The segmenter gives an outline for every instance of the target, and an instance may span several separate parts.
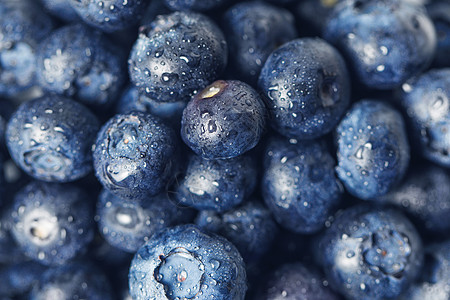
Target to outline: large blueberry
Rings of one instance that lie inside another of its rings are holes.
[[[230,53],[229,59],[233,69],[233,75],[255,86],[258,78],[263,65],[270,54],[274,50],[279,46],[297,37],[293,15],[288,10],[271,5],[263,2],[253,1],[246,1],[233,6],[224,13],[222,25],[229,45]]]
[[[200,14],[187,12],[176,12],[171,14],[159,16],[152,23],[142,26],[139,36],[130,53],[129,66],[129,72],[131,80],[141,93],[146,93],[150,98],[160,102],[188,101],[192,95],[204,88],[218,77],[225,67],[227,62],[227,45],[222,32],[210,19]]]
[[[405,173],[409,163],[410,151],[402,116],[391,106],[382,102],[373,100],[362,100],[353,105],[336,129],[338,166],[336,168],[337,174],[349,192],[359,198],[367,200],[387,193],[395,184],[399,182]]]
[[[270,211],[263,205],[255,201],[250,201],[243,205],[220,214],[210,211],[201,211],[196,218],[196,224],[200,227],[206,229],[207,231],[219,234],[227,239],[234,244],[242,256],[245,262],[258,262],[262,255],[268,251],[274,240],[278,230]]]
[[[129,86],[124,92],[121,97],[117,103],[116,110],[119,113],[128,113],[134,110],[150,113],[164,120],[168,125],[179,128],[181,120],[182,113],[186,105],[186,101],[166,102],[158,102],[148,97],[144,94],[140,94],[138,90],[133,86]]]
[[[71,24],[56,30],[41,43],[37,55],[37,78],[43,89],[49,92],[72,97],[86,104],[95,105],[107,105],[115,100],[120,90],[125,77],[125,66],[121,59],[121,54],[119,48],[110,42],[99,32],[81,24]]]
[[[336,215],[336,219],[323,235],[318,245],[318,251],[319,257],[331,286],[350,299],[396,299],[415,279],[421,270],[423,259],[423,252],[421,240],[413,225],[400,213],[394,210],[381,209],[368,206],[356,206],[340,212]]]
[[[131,264],[129,275],[129,281],[130,293],[133,299],[139,300],[156,299],[160,300],[189,299],[195,300],[206,299],[243,300],[246,292],[246,274],[243,259],[233,244],[221,237],[213,234],[208,234],[193,225],[184,225],[163,230],[152,236],[150,240],[138,250]]]
[[[401,299],[404,300],[420,300],[425,299],[442,300],[446,300],[450,299],[450,239],[437,244],[431,245],[425,249],[425,255],[424,268],[418,281],[410,286],[408,290]]]
[[[36,49],[39,43],[49,34],[52,29],[53,25],[50,17],[46,15],[34,0],[19,0],[15,1],[0,1],[0,95],[12,96],[17,93],[35,84],[36,62]]]
[[[259,299],[272,300],[276,300],[280,299],[287,300],[311,300],[315,299],[320,300],[335,300],[339,299],[337,295],[332,292],[324,283],[325,282],[315,270],[307,267],[300,263],[288,263],[279,267],[271,273],[268,281],[261,294]]]
[[[193,154],[189,159],[187,169],[184,176],[179,179],[175,190],[175,196],[178,201],[183,204],[201,210],[210,210],[220,212],[228,210],[236,206],[245,200],[253,191],[255,187],[257,178],[257,172],[256,165],[252,158],[245,156],[224,160],[207,160]]]
[[[228,0],[164,0],[166,6],[175,11],[181,10],[202,11],[206,11],[217,8],[228,3],[232,1]]]
[[[390,89],[398,86],[412,76],[421,72],[432,62],[437,42],[435,29],[431,20],[422,6],[412,1],[387,0],[383,1],[373,0],[349,0],[340,2],[332,13],[324,31],[324,37],[339,48],[347,58],[359,80],[367,86],[376,89]]]
[[[104,189],[99,198],[97,205],[97,218],[100,233],[111,245],[124,251],[134,253],[155,233],[161,229],[181,223],[190,214],[186,214],[186,209],[182,209],[178,207],[171,201],[166,193],[162,193],[154,197],[139,201],[132,202],[123,200],[113,195]]]
[[[303,142],[295,140],[289,141],[283,138],[272,138],[265,151],[265,163],[261,185],[263,198],[278,223],[291,231],[299,233],[311,233],[316,232],[324,226],[326,219],[330,216],[337,205],[343,192],[343,188],[334,173],[335,161],[328,152],[324,142],[318,141],[307,141]]]
[[[151,0],[66,0],[86,23],[103,31],[111,32],[127,28],[137,23],[142,13],[150,1]]]
[[[97,118],[86,108],[80,104],[71,100],[57,96],[46,96],[23,103],[12,116],[7,126],[6,137],[8,149],[14,161],[28,174],[38,179],[46,181],[63,182],[72,181],[82,177],[92,170],[92,156],[91,151],[99,126]]]
[[[227,81],[220,80],[215,82],[193,97],[184,110],[182,118],[181,136],[185,143],[197,154],[207,159],[219,159],[232,158],[240,155],[256,146],[262,135],[265,123],[265,114],[266,110],[264,104],[258,94],[252,87],[245,83],[233,80]]]
[[[441,234],[447,232],[450,228],[450,220],[448,217],[450,214],[450,175],[444,169],[434,166],[429,166],[425,168],[421,167],[408,174],[404,181],[400,185],[384,196],[378,199],[398,206],[416,218],[421,227],[419,228],[427,230],[427,232]]]
[[[97,177],[105,188],[115,195],[127,199],[144,199],[150,196],[156,195],[163,191],[172,175],[175,163],[178,140],[172,129],[165,125],[157,118],[149,114],[134,111],[129,113],[116,115],[103,125],[98,135],[93,155],[94,166]]]
[[[288,137],[303,139],[313,139],[330,132],[336,125],[346,110],[350,100],[350,82],[346,66],[340,54],[328,43],[318,38],[302,38],[289,42],[272,52],[263,67],[259,77],[258,86],[266,101],[271,116],[270,123],[275,130]]]
[[[89,202],[89,197],[84,191],[75,186],[33,181],[16,194],[11,212],[12,224],[11,231],[21,250],[29,257],[46,265],[59,265],[65,263],[84,251],[87,245],[92,239],[94,235],[94,213],[93,208]]]
[[[418,150],[428,159],[444,167],[450,167],[450,67],[443,69],[433,69],[403,84],[400,97],[402,106],[406,112],[409,121],[411,125],[411,135],[419,145]]]
[[[79,261],[79,262],[70,263],[56,268],[51,268],[42,274],[42,277],[38,284],[35,285],[29,297],[30,300],[66,299],[78,299],[101,300],[110,300],[114,299],[112,289],[108,280],[104,273],[96,266],[88,262]]]

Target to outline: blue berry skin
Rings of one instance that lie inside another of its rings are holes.
[[[262,182],[262,195],[266,204],[273,214],[277,222],[286,229],[298,233],[310,234],[319,231],[340,201],[344,189],[334,174],[335,161],[327,151],[325,143],[321,141],[313,141],[299,142],[295,140],[289,140],[278,138],[272,138],[265,150],[265,161]]]
[[[127,202],[113,195],[106,190],[102,190],[97,205],[97,216],[99,231],[108,243],[119,249],[130,253],[134,253],[156,232],[164,228],[178,224],[190,214],[186,210],[178,207],[169,199],[167,193],[162,193],[154,197],[137,202]]]
[[[159,231],[143,246],[137,252],[131,264],[129,275],[129,282],[130,294],[133,299],[140,300],[193,299],[191,300],[208,299],[243,300],[247,289],[246,284],[246,273],[243,260],[235,246],[220,236],[206,233],[194,225],[183,225]]]
[[[424,269],[420,279],[417,283],[412,284],[401,300],[419,300],[423,299],[444,300],[450,299],[450,240],[447,240],[438,244],[432,245],[425,249],[425,258]]]
[[[33,0],[23,0],[19,1],[1,1],[0,6],[0,95],[5,96],[13,96],[17,93],[30,87],[36,83],[35,75],[37,70],[36,63],[36,49],[41,40],[49,34],[53,27],[52,21]]]
[[[207,211],[201,211],[196,218],[196,224],[200,227],[210,232],[219,234],[234,244],[239,251],[246,263],[257,262],[269,249],[277,233],[277,226],[269,210],[263,205],[255,201],[252,201],[219,215],[213,212]]]
[[[97,177],[103,186],[113,194],[126,200],[146,199],[147,197],[156,195],[163,191],[172,175],[176,160],[178,139],[172,129],[164,124],[157,118],[149,114],[134,111],[127,114],[119,114],[110,119],[101,129],[97,137],[96,146],[93,153],[94,166]]]
[[[29,298],[31,300],[64,299],[78,299],[101,300],[110,300],[115,299],[112,294],[110,284],[105,276],[98,267],[86,262],[78,261],[54,268],[49,269],[43,273],[42,278],[38,284],[34,286]]]
[[[181,136],[184,142],[197,154],[207,159],[226,159],[236,157],[255,147],[259,141],[264,130],[266,110],[263,102],[256,91],[246,83],[233,80],[226,81],[218,80],[193,97],[184,110],[181,125]]]
[[[302,38],[286,43],[271,54],[262,68],[258,83],[259,89],[264,97],[271,116],[270,123],[275,130],[284,136],[301,139],[313,139],[321,136],[331,131],[337,124],[349,105],[350,97],[350,82],[345,62],[336,49],[323,40],[316,38]]]
[[[218,8],[232,1],[230,0],[164,0],[164,4],[170,9],[174,11],[207,11]]]
[[[437,45],[436,52],[434,60],[434,65],[441,67],[450,67],[450,56],[447,54],[450,53],[450,3],[443,1],[438,1],[430,3],[427,7],[427,11],[434,24],[436,30],[437,38]]]
[[[313,0],[304,0],[298,2],[294,7],[294,13],[297,21],[301,23],[299,29],[301,33],[303,32],[309,36],[311,33],[315,33],[319,35],[322,33],[327,23],[328,18],[336,5],[344,0],[325,0],[321,1]]]
[[[47,11],[58,18],[67,22],[72,22],[79,21],[80,19],[79,15],[77,13],[74,9],[70,4],[68,0],[40,0]]]
[[[353,105],[336,129],[336,133],[338,149],[337,154],[338,165],[336,169],[337,175],[344,184],[348,192],[361,199],[368,200],[384,195],[401,180],[407,169],[410,158],[410,151],[402,115],[389,105],[375,100],[362,100]]]
[[[264,290],[258,299],[273,300],[281,299],[290,300],[337,300],[340,298],[330,290],[329,287],[325,286],[323,280],[315,270],[306,267],[300,263],[288,263],[279,267],[274,271],[271,274]]]
[[[391,89],[397,87],[409,78],[423,71],[432,61],[435,51],[437,42],[435,29],[431,20],[426,13],[424,7],[412,1],[405,1],[389,0],[385,1],[369,0],[365,1],[355,0],[347,0],[338,4],[331,15],[324,31],[324,38],[339,48],[351,64],[357,78],[366,86],[376,89]]]
[[[238,205],[251,195],[256,185],[257,177],[257,168],[254,160],[248,156],[241,156],[236,158],[224,160],[208,160],[195,155],[191,155],[184,176],[178,179],[178,183],[175,190],[175,196],[178,202],[184,205],[200,210],[210,210],[218,212],[222,212],[230,209]]]
[[[141,93],[145,94],[152,99],[159,102],[165,102],[188,101],[193,95],[216,79],[225,68],[227,61],[227,44],[223,34],[217,26],[208,18],[198,13],[184,12],[176,12],[171,14],[159,16],[150,24],[141,26],[139,36],[131,51],[129,61],[129,72],[131,80]]]
[[[21,251],[17,251],[18,247],[11,233],[11,219],[9,215],[10,211],[3,206],[2,207],[2,215],[0,215],[0,264],[5,264],[17,263],[21,262],[25,260],[25,256],[23,255]]]
[[[418,145],[418,150],[422,153],[424,157],[442,166],[450,168],[450,113],[448,109],[450,105],[450,68],[433,69],[403,84],[400,93],[400,101],[407,115],[407,119],[411,125],[411,134]]]
[[[125,66],[121,59],[120,48],[108,41],[100,32],[81,24],[71,24],[56,30],[42,42],[38,50],[37,59],[37,77],[39,83],[45,91],[75,98],[79,101],[92,106],[106,106],[111,104],[116,98],[125,79]]]
[[[23,103],[13,115],[7,124],[6,139],[8,148],[12,158],[27,174],[39,180],[55,182],[64,182],[73,181],[84,176],[92,170],[92,155],[91,151],[99,126],[97,118],[84,106],[74,101],[54,95],[49,95]]]
[[[429,233],[444,234],[450,230],[450,220],[448,217],[450,214],[450,176],[444,169],[434,166],[430,166],[423,168],[419,168],[409,173],[403,182],[397,187],[387,194],[378,199],[378,200],[393,204],[410,214],[419,224],[418,228],[424,229]]]
[[[226,11],[223,17],[222,26],[226,35],[229,46],[230,59],[230,63],[233,68],[233,75],[238,78],[255,86],[263,65],[270,54],[274,50],[279,46],[297,37],[297,32],[295,28],[295,23],[293,15],[287,10],[263,2],[251,1],[239,3],[233,6]]]
[[[184,109],[186,105],[186,101],[166,102],[158,102],[148,97],[144,94],[140,94],[137,88],[133,86],[129,86],[124,92],[122,96],[119,100],[116,107],[116,111],[119,113],[128,113],[134,110],[152,114],[164,120],[169,125],[173,125],[172,127],[178,126],[178,129],[181,121],[181,117]]]
[[[340,292],[348,299],[396,299],[415,279],[421,270],[423,259],[422,243],[418,234],[407,218],[397,211],[390,209],[384,209],[361,205],[344,210],[337,214],[335,220],[322,236],[318,245],[319,259],[332,288]]]
[[[95,225],[93,221],[94,213],[87,194],[76,186],[33,181],[16,194],[11,211],[12,225],[11,232],[18,245],[25,255],[45,265],[62,265],[84,251],[93,238]]]
[[[125,1],[121,0],[66,0],[86,23],[96,28],[106,32],[112,32],[128,28],[136,24],[141,16],[141,14],[145,9],[150,0],[129,0]]]
[[[29,291],[33,286],[40,278],[42,274],[47,268],[37,262],[29,261],[25,261],[18,263],[4,266],[0,268],[0,279],[2,283],[0,286],[0,297],[9,296],[16,296],[23,295]]]

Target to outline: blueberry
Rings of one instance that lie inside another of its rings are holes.
[[[80,18],[79,16],[72,6],[70,5],[69,0],[40,0],[47,11],[57,17],[65,21],[70,22],[78,21]]]
[[[184,225],[163,230],[156,234],[143,246],[138,250],[131,264],[129,275],[130,296],[135,300],[153,299],[157,300],[172,299],[191,299],[195,300],[204,299],[243,300],[246,292],[246,273],[243,261],[235,246],[222,237],[204,232],[193,225]]]
[[[94,213],[87,194],[82,190],[75,186],[33,181],[16,194],[11,212],[12,226],[11,231],[21,250],[29,257],[45,265],[61,265],[72,259],[85,250],[88,243],[93,239],[94,225],[93,221]]]
[[[255,162],[248,156],[241,156],[236,158],[224,160],[207,160],[195,155],[191,155],[189,159],[187,169],[184,176],[179,179],[175,188],[175,197],[179,203],[192,207],[199,210],[210,210],[218,212],[222,212],[230,209],[242,203],[253,191],[256,185],[257,171]]]
[[[204,88],[218,77],[225,67],[227,62],[227,45],[222,32],[210,19],[200,14],[185,12],[176,12],[171,14],[159,16],[150,24],[142,26],[137,40],[130,54],[129,65],[129,72],[131,80],[141,93],[145,93],[152,99],[159,102],[165,102],[188,101],[192,95]]]
[[[242,256],[245,262],[256,262],[260,259],[262,255],[268,251],[277,233],[277,227],[269,210],[259,202],[251,201],[243,205],[220,214],[209,211],[201,211],[196,218],[196,223],[200,227],[206,229],[207,231],[219,234],[227,239],[234,244]]]
[[[385,194],[396,184],[401,180],[408,166],[410,157],[410,151],[402,116],[388,104],[373,100],[362,100],[353,105],[336,129],[338,149],[337,151],[338,165],[336,169],[337,174],[349,192],[360,199],[368,200]]]
[[[15,1],[1,1],[0,6],[0,95],[11,96],[30,87],[35,84],[35,74],[37,70],[36,63],[36,49],[38,45],[52,30],[53,24],[51,20],[33,0],[20,0]]]
[[[448,54],[450,51],[450,4],[444,0],[432,2],[427,6],[427,10],[429,15],[433,22],[436,30],[437,38],[437,47],[435,56],[434,61],[435,65],[442,67],[450,67],[450,58]]]
[[[411,124],[411,130],[412,136],[418,144],[419,151],[428,159],[444,167],[450,167],[450,114],[449,110],[450,104],[450,67],[443,69],[433,69],[417,77],[410,80],[402,85],[402,89],[400,94],[401,102]]]
[[[91,151],[99,126],[97,119],[90,111],[80,104],[71,100],[57,96],[46,96],[23,103],[8,121],[6,135],[7,145],[12,158],[24,171],[35,178],[46,181],[63,182],[72,181],[82,177],[92,170],[92,156]]]
[[[381,197],[379,200],[394,204],[401,208],[417,219],[421,229],[427,230],[427,232],[439,234],[448,232],[450,228],[450,219],[447,217],[450,213],[450,175],[444,170],[438,167],[433,166],[429,166],[424,168],[418,168],[413,172],[409,172],[402,184],[395,188],[386,195]]]
[[[334,173],[335,161],[327,151],[324,141],[315,141],[299,142],[295,140],[289,140],[278,138],[272,138],[265,150],[265,163],[261,185],[263,198],[278,223],[287,229],[299,233],[315,233],[324,226],[326,219],[330,216],[337,205],[343,192],[343,188]]]
[[[122,96],[118,101],[116,109],[118,113],[128,113],[134,110],[150,113],[164,120],[169,125],[178,126],[181,120],[181,116],[184,109],[186,105],[186,101],[168,102],[158,102],[148,97],[144,94],[140,94],[137,89],[133,86],[129,86],[124,92]]]
[[[10,230],[12,225],[10,216],[9,215],[10,212],[8,208],[2,207],[2,215],[0,215],[0,264],[6,264],[19,263],[24,261],[25,257],[22,253],[22,251],[18,251],[18,247],[12,235]]]
[[[138,22],[142,12],[146,7],[150,0],[73,0],[66,0],[86,23],[96,28],[106,32],[112,32],[128,28],[128,27],[132,26]]]
[[[114,299],[111,291],[111,287],[105,275],[95,266],[87,262],[74,262],[55,268],[51,268],[44,272],[40,281],[33,289],[29,298],[31,300],[62,299],[78,299],[101,300],[110,300]]]
[[[134,253],[156,232],[162,229],[179,223],[186,218],[186,209],[182,210],[170,201],[166,193],[160,194],[154,197],[137,202],[126,202],[103,189],[97,204],[97,215],[99,230],[103,237],[113,246],[127,252]]]
[[[377,89],[390,89],[400,85],[409,78],[423,71],[432,61],[436,46],[436,33],[432,22],[426,13],[424,7],[412,1],[406,1],[388,0],[384,1],[372,0],[349,0],[340,2],[333,11],[324,31],[325,39],[336,45],[341,50],[353,67],[356,76],[366,86]]]
[[[414,280],[421,270],[423,258],[423,251],[420,237],[411,223],[400,213],[394,210],[388,209],[373,208],[368,206],[356,206],[338,213],[334,222],[322,236],[318,246],[319,259],[321,263],[332,288],[336,289],[349,299],[396,299]]]
[[[0,279],[2,283],[0,286],[0,297],[7,296],[17,296],[22,295],[28,292],[38,280],[39,280],[46,268],[42,265],[36,262],[25,261],[19,263],[3,266],[5,267],[0,268]]]
[[[224,5],[232,1],[230,0],[164,0],[164,4],[169,8],[174,11],[183,10],[202,11],[206,11],[214,9]]]
[[[228,42],[230,50],[230,62],[233,68],[233,75],[238,78],[256,86],[258,77],[263,65],[270,54],[274,50],[279,46],[297,37],[293,15],[287,10],[263,2],[251,1],[236,4],[227,10],[223,17],[223,26]]]
[[[115,100],[116,94],[120,91],[124,78],[125,67],[121,59],[120,49],[111,43],[99,32],[81,24],[74,24],[65,26],[56,30],[41,43],[37,56],[37,78],[43,89],[49,92],[72,97],[86,104],[97,106],[108,105]]]
[[[429,246],[425,251],[425,260],[424,269],[421,277],[419,281],[411,285],[410,287],[402,299],[407,300],[433,299],[434,300],[446,300],[450,298],[450,240],[448,240],[440,243]]]
[[[338,52],[326,42],[318,38],[303,38],[289,42],[272,52],[263,67],[259,77],[258,86],[266,101],[271,116],[270,123],[275,130],[285,136],[300,139],[311,139],[319,137],[331,131],[337,124],[347,108],[350,100],[350,82],[344,61]]]
[[[215,82],[193,97],[184,110],[181,125],[181,135],[184,142],[197,154],[207,159],[221,159],[232,158],[240,155],[256,146],[259,141],[263,131],[265,123],[265,109],[264,104],[258,94],[252,87],[245,83],[233,80],[227,81],[220,80]]]
[[[173,172],[176,162],[176,152],[178,141],[174,132],[155,117],[149,114],[134,111],[127,114],[119,114],[110,119],[101,129],[98,135],[95,149],[93,153],[93,159],[97,177],[104,187],[115,195],[129,200],[138,199],[145,199],[149,196],[157,195],[164,190]]]
[[[260,296],[261,299],[272,300],[280,299],[291,300],[310,300],[314,299],[323,300],[335,300],[339,299],[337,295],[332,292],[325,284],[326,283],[315,270],[306,267],[300,263],[288,263],[279,267],[271,273],[267,284]]]

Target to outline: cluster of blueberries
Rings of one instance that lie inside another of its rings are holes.
[[[61,300],[68,299],[117,300],[245,300],[319,300],[350,299],[450,300],[450,1],[440,0],[0,0],[0,300]]]

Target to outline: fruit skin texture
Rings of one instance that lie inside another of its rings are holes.
[[[78,23],[64,26],[54,31],[40,44],[37,55],[37,77],[39,85],[47,92],[72,97],[85,104],[93,106],[108,106],[117,98],[125,79],[125,69],[120,48],[113,44],[100,32],[82,24]]]
[[[441,67],[450,67],[450,57],[448,54],[450,51],[450,3],[445,0],[430,2],[426,7],[428,13],[434,24],[436,30],[437,36],[437,46],[436,53],[434,59],[434,65]]]
[[[262,135],[264,129],[266,110],[264,104],[256,91],[246,83],[233,80],[228,81],[218,80],[193,97],[184,110],[181,125],[181,136],[184,142],[198,155],[206,159],[226,159],[236,157],[255,147]]]
[[[207,234],[194,225],[188,224],[166,229],[155,234],[136,254],[131,264],[129,275],[129,282],[130,294],[133,299],[140,300],[156,299],[160,300],[180,298],[186,298],[196,300],[214,298],[226,300],[244,300],[246,289],[246,275],[244,263],[235,246],[222,237],[212,234]]]
[[[31,176],[40,180],[52,182],[66,182],[73,181],[82,177],[92,170],[92,155],[91,150],[99,127],[99,123],[95,115],[79,103],[56,95],[48,95],[23,103],[11,117],[7,125],[6,140],[9,152],[15,163]]]
[[[42,264],[55,266],[64,264],[86,250],[86,246],[91,242],[94,236],[94,212],[91,206],[89,196],[80,188],[67,184],[44,183],[37,181],[33,181],[16,194],[11,210],[11,232],[15,240],[24,254]]]
[[[161,120],[149,114],[134,111],[127,114],[118,114],[111,118],[100,130],[98,134],[95,148],[93,152],[93,159],[96,175],[103,187],[113,194],[126,200],[142,200],[158,194],[164,190],[176,165],[178,141],[172,129],[161,122]]]
[[[321,300],[337,300],[340,298],[330,290],[330,288],[323,285],[323,280],[317,272],[307,267],[300,263],[288,263],[279,267],[271,274],[263,292],[261,294],[259,299],[274,300],[280,299],[291,300],[312,300],[316,299]]]
[[[84,22],[96,28],[106,32],[112,32],[125,29],[132,26],[137,23],[150,0],[129,0],[125,1],[121,0],[66,0],[78,14]]]
[[[263,175],[261,183],[263,199],[279,224],[290,231],[306,234],[314,233],[323,228],[325,222],[339,203],[344,188],[334,174],[335,161],[327,151],[325,143],[321,141],[290,141],[284,138],[271,138],[266,148]]]
[[[189,12],[176,12],[167,15],[158,16],[152,23],[141,26],[139,35],[130,53],[128,64],[130,78],[133,84],[138,88],[140,93],[145,94],[152,99],[159,102],[166,102],[187,101],[196,93],[216,79],[224,69],[227,63],[227,44],[223,34],[214,22],[205,16],[197,13]]]
[[[266,103],[270,115],[269,124],[279,133],[289,138],[306,139],[313,139],[321,136],[331,131],[337,124],[349,105],[350,97],[350,81],[344,60],[335,48],[320,38],[301,38],[289,42],[276,49],[268,58],[261,71],[258,82],[258,87]]]
[[[341,293],[349,299],[396,299],[415,279],[421,270],[423,259],[422,243],[418,234],[409,220],[396,210],[376,208],[364,205],[360,205],[342,211],[337,214],[334,222],[323,234],[318,244],[318,260],[322,265],[331,287]]]
[[[402,116],[389,105],[379,101],[364,99],[354,104],[340,123],[336,129],[336,138],[338,147],[337,154],[338,165],[336,169],[337,175],[344,184],[348,192],[361,199],[368,200],[384,195],[396,184],[401,180],[408,166],[410,158],[410,150]]]
[[[418,146],[424,157],[446,168],[450,168],[450,113],[449,109],[450,105],[450,68],[433,69],[416,77],[411,79],[404,84],[400,92],[400,102],[408,118],[407,119],[411,125],[411,134]]]
[[[233,69],[233,76],[255,86],[257,82],[262,67],[268,57],[278,46],[290,41],[297,37],[297,32],[295,28],[295,21],[293,16],[288,10],[258,1],[246,1],[235,5],[228,9],[222,18],[222,27],[227,38],[230,51],[229,59]]]
[[[229,0],[164,0],[164,4],[169,8],[174,11],[184,10],[199,11],[206,11],[217,8],[231,1]]]
[[[237,206],[249,197],[256,186],[257,176],[257,168],[254,160],[248,156],[242,156],[231,159],[223,160],[207,160],[193,154],[189,159],[185,175],[179,178],[177,184],[175,191],[175,198],[180,204],[192,207],[198,210],[209,210],[219,212],[225,211]]]
[[[388,0],[384,1],[372,0],[365,1],[357,0],[346,0],[337,4],[330,17],[323,35],[325,39],[340,49],[347,60],[352,66],[358,80],[368,87],[376,89],[391,89],[397,87],[409,78],[423,71],[431,62],[434,56],[437,42],[435,29],[423,6],[407,1]]]
[[[22,91],[30,87],[36,83],[35,74],[37,70],[36,61],[36,49],[41,41],[50,33],[53,28],[53,23],[50,17],[44,13],[35,0],[22,0],[18,1],[1,1],[0,6],[0,95],[5,96],[13,96]]]

